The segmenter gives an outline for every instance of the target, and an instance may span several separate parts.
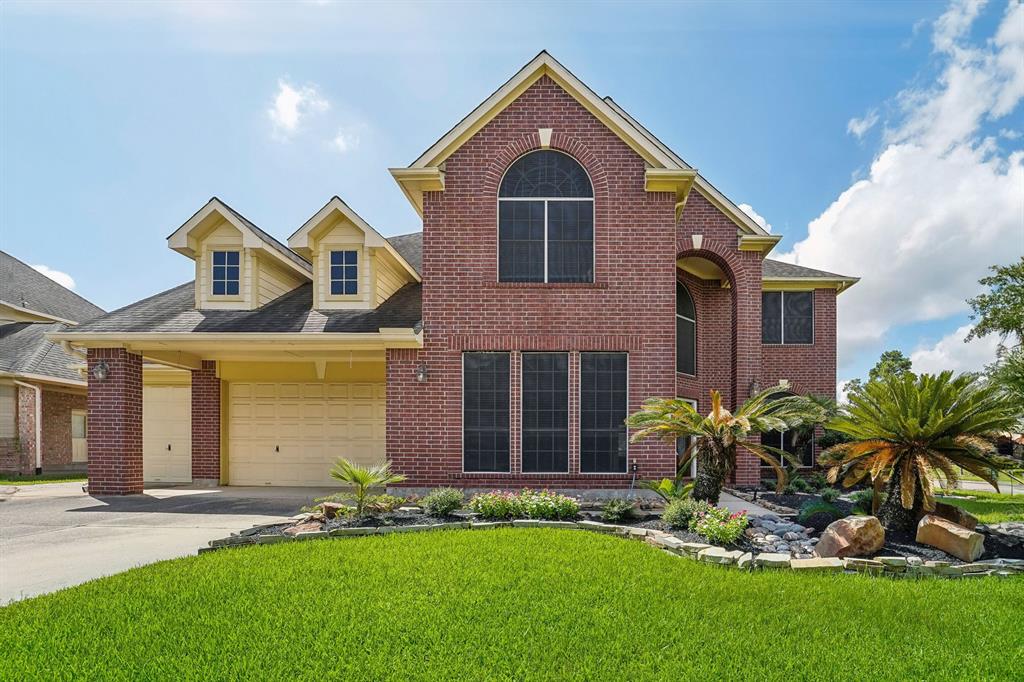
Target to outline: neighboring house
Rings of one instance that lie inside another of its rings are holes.
[[[103,310],[12,256],[0,250],[0,472],[20,474],[85,470],[88,455],[86,437],[86,380],[72,365],[83,363],[83,358],[72,355],[59,344],[47,339],[47,334],[73,329],[77,324],[105,314]]]
[[[610,99],[600,98],[548,54],[542,52],[410,165],[390,171],[423,220],[423,232],[386,239],[335,196],[282,244],[215,197],[169,236],[167,245],[195,262],[195,280],[54,336],[88,351],[92,494],[137,493],[146,481],[207,481],[238,485],[330,485],[330,464],[341,455],[365,464],[388,458],[410,488],[451,485],[469,488],[531,486],[626,489],[635,478],[672,476],[678,463],[675,444],[650,441],[629,445],[623,418],[649,397],[678,395],[707,410],[709,390],[720,389],[730,408],[761,387],[778,386],[780,391],[835,395],[837,295],[857,279],[765,259],[778,241]],[[761,477],[756,458],[742,452],[735,482],[750,485]],[[773,442],[790,444],[789,434],[777,434]]]

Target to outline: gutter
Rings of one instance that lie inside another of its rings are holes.
[[[42,474],[42,457],[41,434],[42,408],[42,390],[39,386],[23,382],[18,380],[14,380],[13,384],[34,390],[35,396],[35,471],[36,475]]]

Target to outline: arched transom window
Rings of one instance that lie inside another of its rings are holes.
[[[681,283],[677,282],[676,295],[676,372],[692,375],[696,375],[696,319],[694,303],[686,287]]]
[[[592,185],[584,168],[572,157],[557,151],[543,150],[526,154],[513,163],[506,172],[499,188],[499,282],[592,282],[594,278],[594,202]]]

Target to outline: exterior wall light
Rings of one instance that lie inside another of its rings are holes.
[[[420,363],[415,369],[415,373],[416,381],[420,383],[425,383],[428,378],[428,369],[424,363]]]
[[[105,381],[109,375],[109,367],[106,361],[101,360],[94,365],[91,371],[92,377],[99,381]]]
[[[750,394],[751,396],[755,395],[759,393],[761,389],[759,382],[756,378],[751,380],[750,387]]]

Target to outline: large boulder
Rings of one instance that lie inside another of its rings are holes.
[[[975,530],[978,524],[978,519],[967,511],[955,505],[937,501],[935,510],[930,512],[923,511],[918,518],[918,523],[926,515],[931,514],[952,522],[969,530]]]
[[[957,558],[967,562],[972,562],[981,556],[984,551],[984,537],[980,534],[941,517],[929,514],[922,517],[917,528],[916,541],[939,549]]]
[[[884,546],[885,535],[883,527],[875,516],[850,516],[831,523],[822,534],[819,542],[814,546],[818,557],[830,557],[843,558],[870,555],[880,550]]]

